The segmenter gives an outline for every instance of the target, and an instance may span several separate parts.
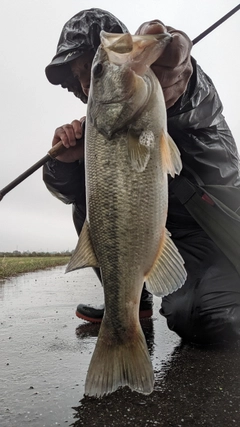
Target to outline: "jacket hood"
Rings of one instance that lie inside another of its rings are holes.
[[[100,34],[101,30],[112,33],[122,33],[129,32],[125,25],[112,14],[104,10],[97,8],[86,9],[73,16],[64,26],[61,33],[57,47],[56,55],[53,58],[50,64],[46,67],[45,71],[48,81],[55,85],[61,84],[61,86],[71,91],[85,103],[87,102],[87,97],[82,91],[81,86],[77,79],[73,77],[69,63],[80,56],[87,51],[95,53],[100,43]]]

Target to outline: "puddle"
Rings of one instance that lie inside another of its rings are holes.
[[[100,304],[103,298],[101,287],[91,269],[82,270],[65,275],[64,271],[65,267],[59,267],[52,270],[31,273],[15,278],[0,283],[0,327],[1,347],[0,351],[1,379],[0,389],[1,393],[0,404],[1,410],[0,425],[4,427],[28,425],[32,427],[38,426],[62,426],[72,424],[75,412],[71,407],[77,407],[84,394],[84,383],[92,352],[96,342],[99,326],[91,325],[79,320],[75,315],[76,305],[81,302]],[[154,365],[159,368],[161,362],[171,351],[175,343],[179,341],[174,334],[173,342],[167,343],[165,330],[154,331],[155,317],[152,321],[146,321],[144,327]],[[157,342],[162,344],[160,349],[158,344],[154,344],[154,333]],[[156,312],[156,318],[161,318]],[[161,357],[157,355],[161,351]]]

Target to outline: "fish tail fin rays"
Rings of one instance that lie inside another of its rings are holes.
[[[180,153],[177,146],[173,140],[168,133],[163,132],[161,138],[160,144],[161,146],[161,150],[163,161],[163,168],[164,166],[166,172],[170,174],[173,178],[175,174],[179,175],[181,171],[182,167],[182,165]]]
[[[87,221],[85,221],[81,232],[79,238],[78,243],[74,252],[68,264],[66,269],[66,273],[78,269],[86,267],[99,267],[99,265],[93,248],[89,231],[89,227]]]
[[[124,339],[124,342],[116,343],[116,337],[110,338],[112,334],[105,328],[103,320],[99,334],[99,336],[88,370],[85,386],[85,395],[100,397],[115,391],[120,387],[128,386],[133,390],[143,394],[149,394],[153,391],[154,381],[154,377],[152,365],[149,354],[144,335],[139,325],[131,340]]]
[[[157,296],[164,296],[169,294],[175,291],[180,288],[184,284],[187,277],[186,271],[184,267],[184,261],[174,243],[170,237],[170,234],[166,228],[165,230],[158,256],[152,268],[145,278],[146,282],[146,286],[148,290],[152,293]]]

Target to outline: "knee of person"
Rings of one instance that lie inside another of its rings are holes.
[[[195,328],[193,342],[201,344],[218,344],[231,343],[236,341],[240,339],[240,305],[236,304],[227,305],[219,306],[209,306],[203,303],[199,308],[195,321]]]
[[[162,303],[160,313],[166,318],[169,329],[175,332],[182,338],[187,341],[191,341],[194,331],[193,333],[192,311],[190,301],[185,294],[179,293],[178,291],[174,293],[167,296],[162,299]]]
[[[233,342],[240,339],[240,304],[214,304],[212,300],[211,303],[203,297],[197,301],[193,300],[190,295],[179,295],[176,293],[163,298],[162,305],[160,312],[162,315],[166,317],[169,329],[177,333],[184,341],[203,345]]]

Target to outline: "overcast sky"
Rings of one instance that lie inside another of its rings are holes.
[[[0,70],[1,88],[1,128],[0,181],[0,190],[47,153],[50,148],[54,129],[59,126],[85,115],[86,107],[70,93],[58,86],[51,85],[46,79],[44,69],[55,54],[57,43],[64,23],[82,9],[97,7],[110,11],[125,23],[132,34],[142,22],[157,18],[167,24],[184,31],[193,39],[238,4],[235,0],[203,0],[196,2],[189,0],[171,0],[166,2],[157,0],[118,1],[102,0],[95,1],[85,0],[70,0],[66,1],[54,0],[1,0],[0,13],[0,40],[1,66]],[[39,170],[4,197],[0,204],[0,251],[62,251],[75,248],[77,237],[71,218],[71,207],[63,204],[49,193],[42,181],[42,172]],[[237,13],[193,48],[192,54],[205,71],[213,80],[217,88],[224,106],[224,114],[240,148],[239,111],[239,83],[240,61],[239,56],[240,12]]]

